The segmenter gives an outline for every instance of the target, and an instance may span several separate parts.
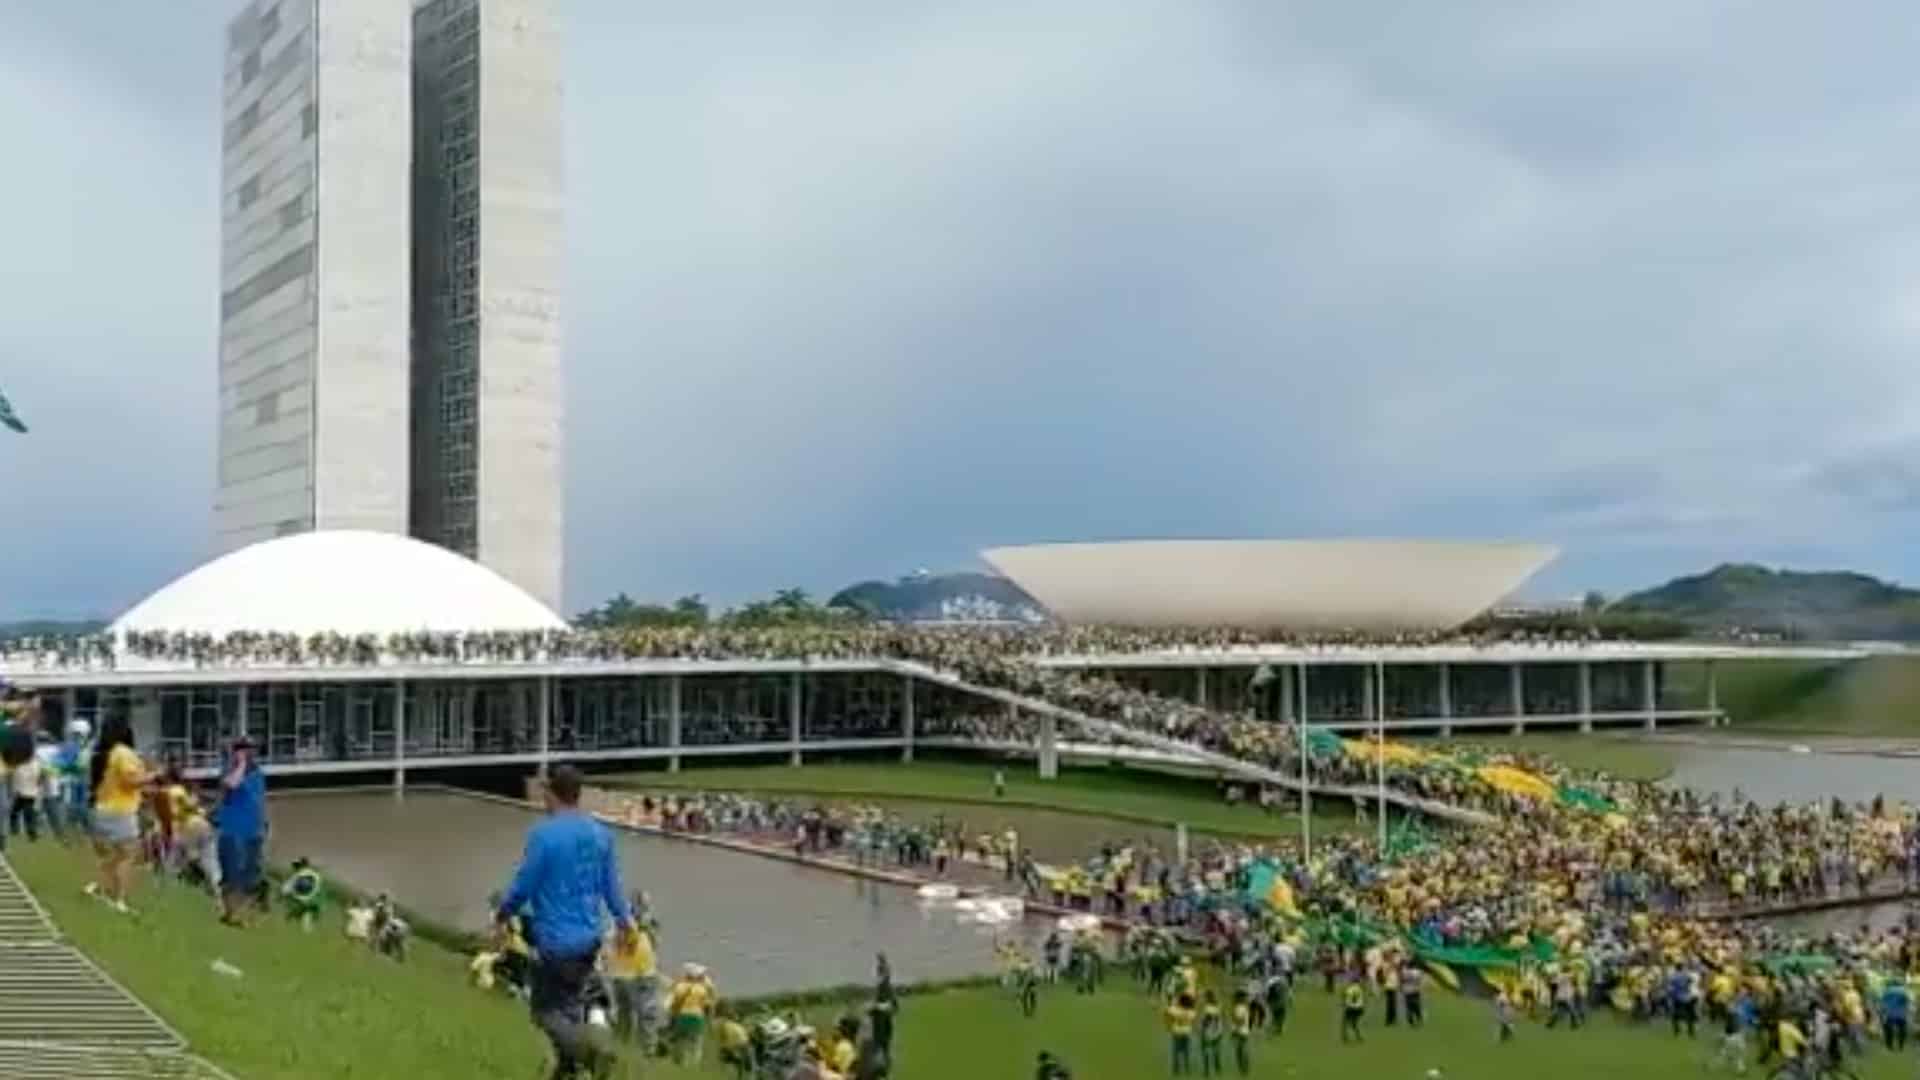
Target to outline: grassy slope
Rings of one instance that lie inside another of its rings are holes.
[[[135,922],[113,916],[78,894],[89,862],[82,853],[45,845],[22,846],[15,863],[75,942],[184,1032],[199,1052],[248,1080],[327,1077],[448,1078],[535,1076],[543,1050],[519,1006],[464,987],[460,958],[423,945],[404,967],[381,961],[337,938],[337,929],[305,936],[276,919],[244,933],[215,925],[203,899],[185,889],[143,890],[143,915]],[[1352,1049],[1338,1045],[1332,1001],[1315,989],[1303,989],[1288,1036],[1257,1042],[1253,1076],[1263,1077],[1372,1076],[1413,1078],[1439,1067],[1445,1076],[1488,1080],[1612,1080],[1616,1077],[1674,1078],[1696,1075],[1712,1039],[1678,1044],[1658,1029],[1634,1029],[1602,1018],[1599,1031],[1553,1033],[1525,1024],[1516,1043],[1497,1047],[1485,1002],[1437,992],[1427,1031],[1381,1030],[1370,1016],[1367,1044]],[[1083,999],[1060,989],[1048,991],[1036,1020],[1024,1020],[1000,991],[955,991],[908,999],[902,1009],[897,1074],[916,1080],[967,1080],[1028,1075],[1036,1052],[1050,1048],[1073,1065],[1076,1075],[1111,1080],[1153,1080],[1166,1074],[1155,1007],[1118,978],[1108,992]],[[1892,1055],[1875,1054],[1860,1071],[1863,1080],[1886,1080],[1906,1074]],[[645,1075],[678,1080],[723,1076],[715,1065],[696,1072],[658,1064]],[[245,977],[232,981],[207,971],[216,955],[242,968]]]
[[[233,931],[216,923],[210,898],[186,888],[143,886],[135,900],[138,919],[125,920],[80,893],[93,865],[82,851],[45,844],[11,846],[14,866],[71,940],[183,1033],[195,1051],[247,1080],[318,1077],[533,1076],[543,1051],[519,1009],[503,999],[478,994],[463,985],[464,962],[454,954],[422,947],[406,966],[381,961],[339,935],[337,909],[330,927],[306,936],[275,918],[249,931]],[[209,967],[215,958],[224,959],[244,972],[238,980],[214,974]]]
[[[1800,734],[1829,734],[1868,737],[1920,737],[1920,658],[1886,656],[1845,663],[1831,664],[1773,661],[1720,664],[1718,681],[1721,702],[1733,719],[1731,734],[1778,732]]]
[[[1122,768],[1062,766],[1058,779],[1044,782],[1030,766],[930,759],[913,763],[846,762],[809,764],[796,768],[783,765],[734,767],[694,765],[677,774],[656,771],[601,777],[597,781],[646,788],[677,788],[854,797],[916,798],[940,801],[1015,804],[1164,825],[1185,822],[1191,829],[1231,835],[1291,837],[1299,835],[1298,817],[1292,812],[1268,814],[1252,807],[1226,805],[1213,782]],[[1343,808],[1315,812],[1315,829],[1352,828],[1353,816]],[[994,800],[991,780],[997,767],[1005,771],[1007,799]]]
[[[405,967],[382,962],[326,931],[308,938],[277,920],[243,933],[216,926],[199,897],[183,889],[144,893],[145,912],[135,923],[114,917],[77,894],[88,862],[83,855],[42,844],[23,851],[17,865],[77,943],[187,1034],[197,1051],[245,1078],[365,1077],[450,1078],[535,1076],[543,1051],[520,1007],[464,987],[458,957],[423,946]],[[1368,1076],[1413,1078],[1439,1067],[1445,1076],[1503,1080],[1609,1080],[1621,1076],[1657,1078],[1695,1076],[1712,1040],[1678,1044],[1658,1029],[1634,1029],[1602,1018],[1598,1032],[1550,1033],[1528,1023],[1514,1044],[1497,1047],[1486,1002],[1437,992],[1427,1031],[1382,1030],[1372,1015],[1364,1047],[1339,1046],[1332,1001],[1315,989],[1302,990],[1291,1029],[1282,1040],[1258,1040],[1253,1075],[1260,1077]],[[1151,1080],[1165,1075],[1164,1046],[1153,1004],[1118,978],[1109,991],[1090,998],[1050,989],[1035,1020],[1023,1020],[1003,992],[955,991],[908,999],[902,1009],[897,1074],[916,1080],[967,1080],[1028,1075],[1036,1052],[1049,1048],[1073,1064],[1075,1075],[1110,1080]],[[1860,1072],[1864,1080],[1887,1080],[1904,1074],[1897,1059],[1877,1053]],[[714,1064],[698,1072],[656,1064],[645,1075],[680,1080],[723,1075]],[[206,970],[215,955],[245,970],[241,980],[227,980]]]

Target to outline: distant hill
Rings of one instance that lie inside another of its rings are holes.
[[[1859,573],[1777,570],[1753,564],[1724,564],[1702,574],[1676,578],[1663,585],[1627,596],[1607,608],[1608,612],[1659,614],[1683,620],[1697,631],[1741,630],[1780,634],[1811,640],[1920,640],[1920,592]]]
[[[109,624],[103,620],[73,620],[29,619],[0,623],[0,640],[9,640],[17,638],[91,634],[104,630]]]
[[[945,574],[916,574],[894,582],[870,581],[854,584],[833,595],[827,607],[847,607],[874,618],[901,621],[1043,621],[1047,617],[1043,608],[1008,579],[987,573],[966,572]]]

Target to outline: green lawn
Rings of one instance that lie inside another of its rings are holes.
[[[246,1080],[324,1077],[533,1077],[543,1047],[513,1003],[465,987],[463,958],[441,950],[420,947],[407,965],[383,961],[340,936],[337,909],[331,926],[307,936],[274,918],[247,932],[218,925],[210,898],[186,887],[143,886],[134,901],[137,918],[120,917],[80,892],[93,870],[89,855],[45,842],[9,846],[14,866],[69,939],[184,1034],[194,1051]],[[244,973],[236,980],[210,971],[214,959],[224,959]]]
[[[1062,765],[1057,780],[1042,781],[1030,764],[953,760],[923,760],[912,763],[859,761],[737,767],[692,764],[680,773],[653,771],[596,777],[594,782],[648,789],[668,788],[858,798],[920,799],[951,803],[1033,807],[1169,827],[1180,822],[1197,831],[1249,837],[1296,837],[1299,832],[1298,814],[1292,811],[1268,813],[1251,806],[1225,804],[1214,781],[1121,767]],[[1355,820],[1349,808],[1331,800],[1315,809],[1313,826],[1316,831],[1353,829]],[[1006,774],[1006,796],[994,798],[992,779],[997,768]]]
[[[1670,746],[1638,739],[1630,735],[1530,734],[1521,736],[1501,736],[1470,740],[1471,745],[1514,751],[1544,754],[1574,768],[1602,771],[1625,779],[1642,780],[1661,780],[1672,773],[1676,750]]]
[[[1864,737],[1920,738],[1920,657],[1883,656],[1856,661],[1825,663],[1758,661],[1719,664],[1718,669],[1719,698],[1734,722],[1726,734],[1825,734]]]
[[[17,848],[16,866],[76,943],[178,1027],[200,1053],[245,1079],[400,1076],[409,1080],[536,1077],[543,1049],[518,1005],[465,987],[460,958],[419,943],[405,966],[382,961],[338,938],[336,929],[307,936],[276,920],[242,933],[215,925],[203,899],[183,889],[142,891],[139,919],[116,917],[78,894],[89,863],[83,854],[44,844]],[[1524,1022],[1516,1043],[1496,1046],[1491,1012],[1483,1000],[1436,992],[1427,1030],[1383,1029],[1371,1014],[1364,1046],[1341,1047],[1331,1000],[1316,989],[1305,988],[1286,1036],[1257,1040],[1253,1076],[1419,1078],[1438,1068],[1444,1077],[1480,1080],[1602,1080],[1696,1076],[1712,1039],[1678,1043],[1658,1028],[1634,1028],[1603,1017],[1584,1033],[1550,1032]],[[1034,1020],[1024,1020],[1004,993],[991,990],[951,991],[907,998],[902,1008],[895,1075],[902,1080],[974,1080],[1025,1077],[1039,1049],[1051,1049],[1090,1080],[1154,1080],[1167,1074],[1156,1007],[1120,977],[1091,998],[1049,989]],[[1875,1053],[1860,1071],[1863,1080],[1890,1080],[1911,1070],[1892,1056]],[[716,1065],[697,1072],[661,1065],[646,1068],[646,1076],[680,1080],[722,1076]],[[228,979],[207,970],[217,956],[243,969],[242,979]]]

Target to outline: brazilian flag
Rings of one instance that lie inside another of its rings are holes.
[[[20,434],[26,434],[28,430],[27,426],[19,418],[4,393],[0,393],[0,424]]]

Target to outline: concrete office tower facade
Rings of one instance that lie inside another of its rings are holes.
[[[557,610],[562,596],[562,418],[559,302],[564,241],[561,46],[555,0],[425,0],[413,12],[414,196],[411,521],[412,534],[476,559]]]
[[[405,533],[408,525],[409,191],[412,132],[410,83],[411,21],[406,5],[389,0],[252,0],[227,26],[224,94],[218,473],[215,515],[217,546],[223,552],[266,538],[314,529],[353,528]]]

